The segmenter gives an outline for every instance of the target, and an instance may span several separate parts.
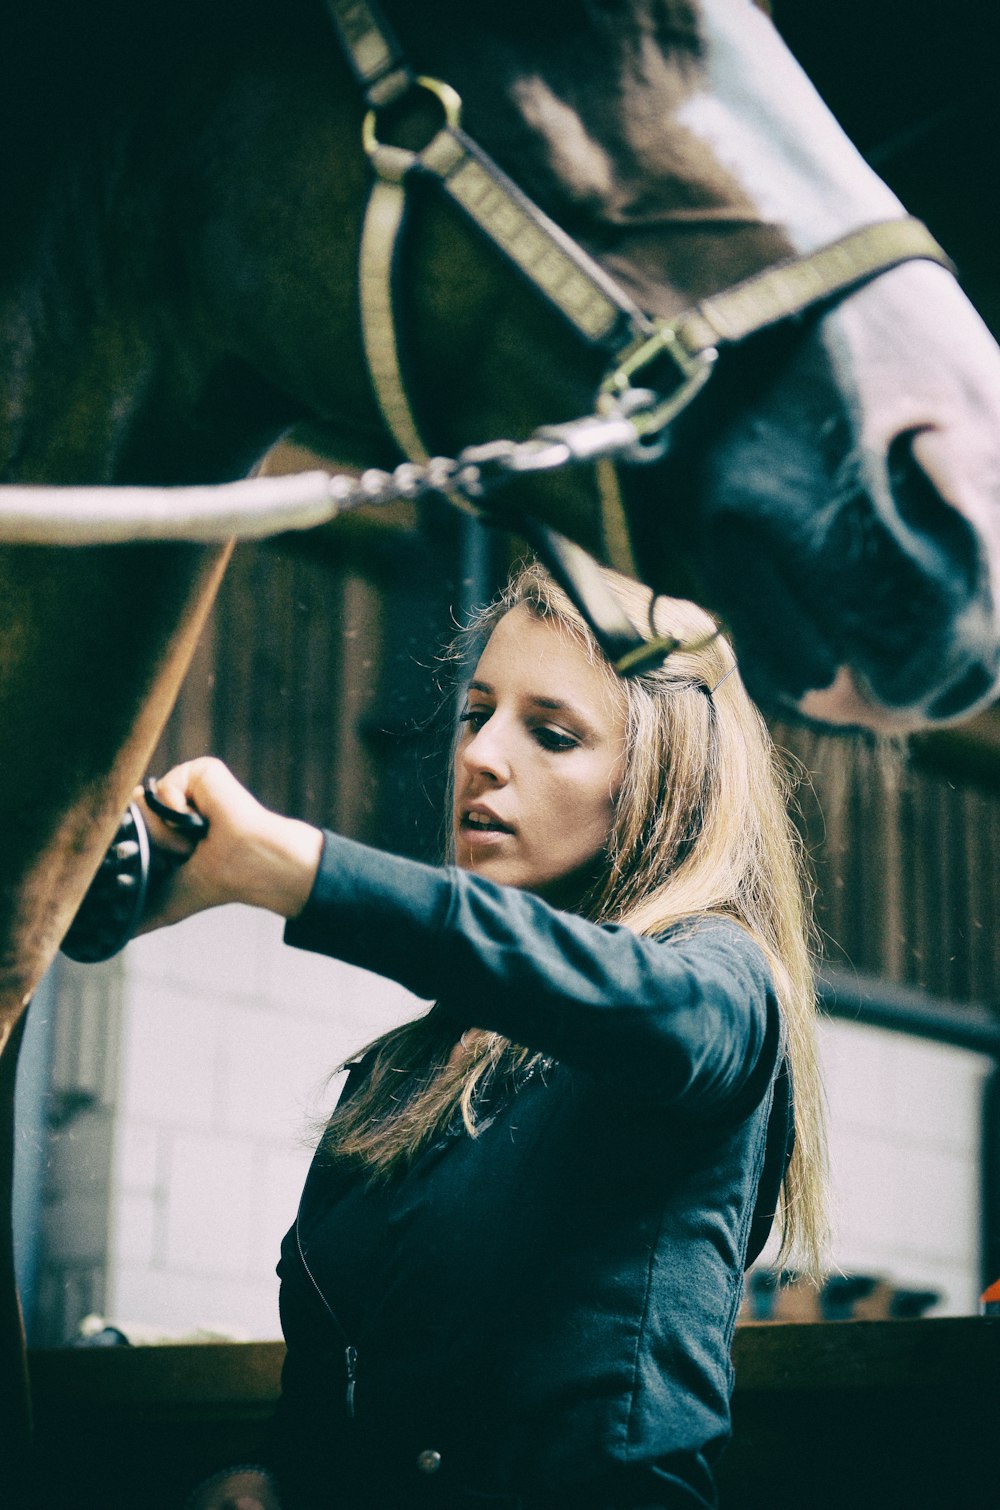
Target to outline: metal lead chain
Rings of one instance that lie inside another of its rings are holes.
[[[340,475],[331,478],[331,491],[342,511],[401,500],[416,501],[431,492],[458,494],[474,503],[485,498],[494,488],[525,474],[556,470],[571,464],[585,464],[604,457],[621,456],[629,460],[645,459],[637,427],[623,411],[591,416],[567,423],[539,428],[525,441],[498,440],[465,448],[456,458],[434,457],[425,463],[405,462],[391,472],[368,468],[357,480]]]

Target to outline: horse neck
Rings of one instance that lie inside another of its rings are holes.
[[[208,63],[170,81],[170,99],[135,91],[97,123],[66,121],[37,149],[22,135],[21,160],[0,167],[17,208],[0,255],[0,477],[10,480],[173,482],[218,480],[243,474],[286,427],[309,412],[309,393],[296,390],[295,331],[283,331],[280,295],[288,283],[295,227],[276,238],[265,207],[290,202],[283,180],[289,160],[299,156],[321,106],[294,93],[305,44],[286,17],[287,57],[258,40]],[[335,229],[344,219],[333,191],[322,205]],[[322,351],[327,373],[336,367],[336,347]],[[333,93],[323,61],[310,70]],[[351,304],[350,268],[344,280],[343,310]]]
[[[54,195],[23,249],[19,273],[0,295],[0,475],[7,480],[103,483],[209,481],[240,475],[288,420],[276,399],[226,347],[217,329],[200,313],[197,290],[184,289],[182,271],[165,257],[166,228],[181,223],[171,194],[123,186],[110,216],[80,191]]]

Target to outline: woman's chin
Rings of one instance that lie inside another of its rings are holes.
[[[536,872],[487,846],[464,844],[460,835],[456,848],[455,864],[457,868],[497,884],[532,893],[560,910],[580,911],[600,878],[600,869],[593,861],[564,875],[553,876]]]
[[[502,885],[523,886],[523,881],[518,874],[518,868],[511,864],[510,860],[485,846],[477,845],[467,845],[460,839],[457,846],[455,863],[458,868],[469,873],[481,876]]]

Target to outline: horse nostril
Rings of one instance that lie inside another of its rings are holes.
[[[898,434],[889,445],[887,467],[890,491],[900,524],[919,541],[919,555],[937,557],[937,572],[944,567],[955,590],[975,593],[981,584],[982,561],[976,533],[955,507],[942,497],[914,455],[913,442],[917,431],[909,430]]]

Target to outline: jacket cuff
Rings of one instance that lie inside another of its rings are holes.
[[[428,955],[428,941],[442,927],[453,901],[454,882],[451,870],[397,857],[324,830],[321,858],[310,895],[302,912],[285,925],[284,940],[290,946],[324,954],[409,984]]]

